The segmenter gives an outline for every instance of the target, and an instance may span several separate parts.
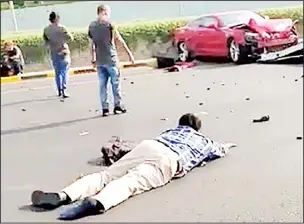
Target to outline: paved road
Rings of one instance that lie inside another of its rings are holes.
[[[120,135],[125,138],[137,140],[153,137],[163,129],[174,126],[179,115],[185,112],[198,112],[205,111],[209,115],[202,115],[203,123],[203,131],[216,140],[231,141],[236,142],[239,147],[234,149],[229,156],[205,167],[197,169],[183,179],[177,180],[162,188],[133,198],[103,215],[87,218],[80,221],[120,222],[153,221],[207,222],[216,221],[250,221],[277,222],[281,221],[298,222],[303,221],[303,156],[302,141],[295,138],[303,135],[303,67],[292,65],[256,65],[232,66],[228,64],[218,68],[214,66],[198,67],[173,74],[165,74],[145,69],[124,70],[123,90],[126,92],[124,100],[131,112],[124,115],[105,118],[97,117],[94,110],[98,108],[97,85],[95,75],[87,75],[70,78],[72,99],[61,102],[55,97],[52,80],[41,80],[23,84],[9,84],[1,87],[1,110],[2,178],[1,207],[2,221],[55,221],[59,210],[43,213],[34,213],[26,210],[31,191],[35,189],[58,190],[74,179],[81,172],[98,170],[98,168],[87,165],[86,161],[98,156],[100,146],[112,135]],[[252,124],[252,119],[269,113],[271,119],[269,123]],[[80,136],[85,130],[89,135]],[[168,118],[167,122],[160,119]]]

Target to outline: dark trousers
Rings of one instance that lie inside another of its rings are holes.
[[[23,72],[23,67],[22,63],[18,60],[9,60],[11,61],[2,64],[1,67],[1,75],[2,77],[9,76],[9,73],[12,72],[14,76],[15,75],[19,75],[18,74]]]

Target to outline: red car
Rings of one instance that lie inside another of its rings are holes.
[[[228,57],[236,64],[246,63],[251,59],[258,59],[262,53],[278,51],[298,43],[298,37],[294,22],[290,19],[269,19],[251,11],[234,11],[232,12],[226,12],[204,15],[199,18],[176,30],[174,37],[174,45],[178,48],[179,56],[179,60],[184,61],[190,61],[196,56]]]

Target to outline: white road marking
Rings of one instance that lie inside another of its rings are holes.
[[[39,90],[51,88],[54,88],[54,84],[50,85],[46,85],[37,87],[31,87],[19,89],[10,90],[6,91],[1,91],[1,95],[4,94],[14,93],[19,92],[26,92],[30,90]],[[159,75],[163,75],[164,73],[157,71],[159,72],[151,73],[151,72],[146,74],[142,74],[132,75],[122,76],[122,78],[134,77],[141,76],[146,76]],[[90,84],[98,82],[98,80],[92,80],[88,81],[84,81],[76,82],[71,83],[72,86],[79,85],[83,85]],[[45,79],[43,80],[32,80],[32,82],[35,81],[45,81]],[[10,84],[19,84],[17,83],[7,83]],[[75,77],[74,75],[73,78]]]
[[[18,89],[3,91],[1,91],[1,95],[3,95],[13,93],[26,92],[30,90],[39,90],[51,88],[54,88],[54,84],[50,84],[52,85],[47,85],[36,87],[30,87],[26,88],[22,87],[22,89]],[[122,78],[136,77],[141,76],[156,76],[154,75],[161,76],[159,75],[172,76],[177,74],[175,73],[165,73],[164,70],[160,69],[161,70],[154,69],[156,70],[147,71],[150,73],[146,73],[142,74],[142,73],[134,75],[130,75],[122,76]],[[85,81],[76,82],[69,84],[73,86],[78,85],[83,85],[90,84],[98,82],[98,79],[95,80]],[[199,68],[203,69],[212,67],[215,65],[211,63],[209,64],[196,66],[195,69]],[[24,81],[22,82],[40,82],[45,81],[48,79],[54,79],[52,78],[45,78],[41,79]],[[21,84],[20,82],[18,83],[7,83],[4,85],[12,85]],[[96,77],[96,73],[91,73],[93,74],[86,74],[82,76],[88,76],[95,75]],[[76,78],[81,76],[77,75],[79,76],[70,76],[69,79]],[[191,71],[191,67],[187,70]]]

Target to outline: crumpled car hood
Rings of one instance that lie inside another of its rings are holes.
[[[265,20],[265,23],[261,24],[257,24],[255,20],[253,19],[251,19],[248,24],[249,27],[253,30],[258,33],[263,37],[267,37],[273,33],[280,33],[285,36],[288,37],[285,35],[289,35],[289,33],[292,28],[293,23],[291,19],[275,19]]]

